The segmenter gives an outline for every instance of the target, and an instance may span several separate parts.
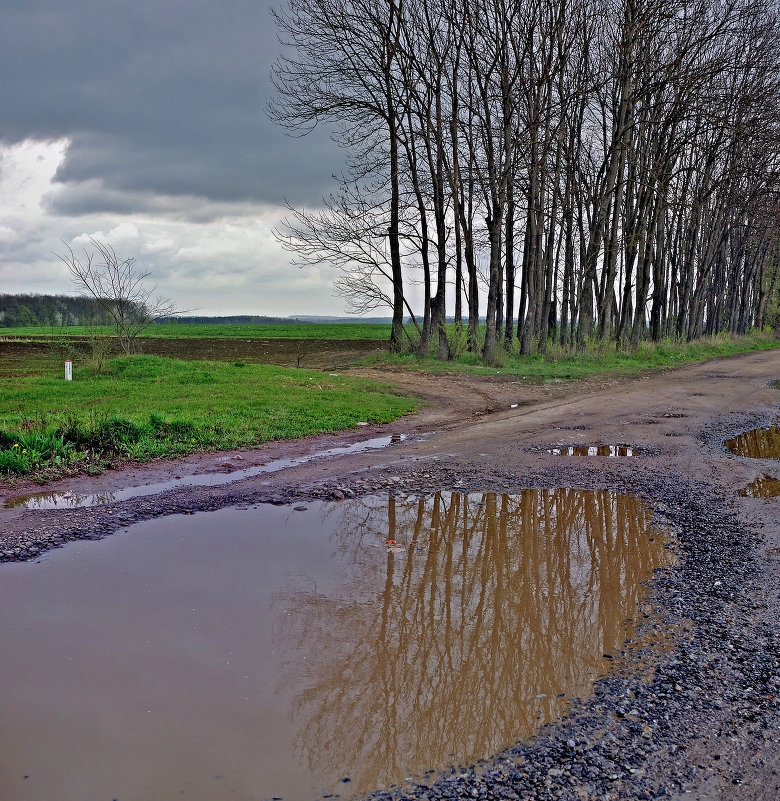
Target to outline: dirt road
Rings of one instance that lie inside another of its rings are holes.
[[[46,489],[94,494],[166,479],[181,484],[164,493],[88,509],[4,509],[0,521],[0,559],[21,559],[74,538],[99,538],[134,521],[166,514],[265,501],[284,502],[315,497],[338,498],[380,491],[416,493],[440,490],[513,492],[525,487],[579,487],[633,492],[647,499],[657,519],[677,536],[680,566],[653,579],[653,599],[660,623],[676,632],[667,652],[648,668],[631,670],[631,655],[619,656],[613,670],[597,683],[594,696],[573,706],[568,717],[488,763],[417,788],[408,798],[599,798],[780,799],[780,659],[778,617],[780,607],[780,499],[739,497],[738,491],[764,475],[780,478],[779,462],[734,456],[721,444],[728,436],[778,422],[780,351],[766,351],[642,377],[537,385],[497,376],[489,380],[406,374],[381,375],[427,399],[431,404],[414,417],[350,434],[278,445],[239,454],[199,457],[111,472],[95,478],[69,479]],[[225,471],[320,450],[389,432],[407,435],[404,441],[382,450],[317,460],[217,487],[186,487],[188,477],[217,470]],[[639,454],[624,458],[564,456],[549,451],[577,446],[627,445]],[[0,488],[0,502],[33,487]]]

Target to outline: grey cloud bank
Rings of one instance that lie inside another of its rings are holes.
[[[330,176],[341,169],[341,153],[323,131],[299,141],[288,137],[265,117],[264,107],[270,95],[268,72],[278,46],[267,4],[238,0],[218,4],[201,0],[166,0],[162,3],[73,0],[65,5],[47,0],[5,1],[0,28],[0,66],[6,79],[0,85],[0,276],[3,291],[66,291],[70,288],[52,253],[61,239],[72,242],[85,235],[120,235],[113,245],[127,254],[154,259],[149,265],[164,291],[207,312],[333,313],[342,311],[342,303],[327,292],[331,276],[306,276],[292,267],[269,233],[280,217],[278,206],[285,197],[295,204],[315,205],[331,185]],[[265,282],[274,295],[274,309],[267,308],[261,290]],[[189,285],[199,275],[200,290]]]

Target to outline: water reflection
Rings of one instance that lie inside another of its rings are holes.
[[[274,643],[287,660],[277,692],[291,695],[296,747],[314,775],[350,775],[353,790],[368,791],[428,768],[487,757],[559,714],[567,696],[582,694],[608,663],[603,655],[619,648],[630,633],[627,623],[647,593],[645,583],[655,567],[670,565],[671,555],[650,525],[648,512],[637,499],[605,492],[528,490],[517,496],[438,494],[429,499],[353,502],[338,509],[342,517],[334,535],[339,561],[348,567],[343,592],[328,595],[304,579],[276,594]]]
[[[775,459],[780,458],[780,427],[773,427],[751,430],[725,441],[724,445],[733,453],[744,457],[761,458],[770,458]]]
[[[775,497],[780,496],[780,479],[768,476],[764,476],[757,479],[749,485],[740,491],[739,495],[743,497]]]
[[[5,508],[55,509],[98,505],[161,493],[171,489],[189,486],[214,487],[304,464],[315,459],[355,454],[384,448],[402,441],[407,437],[403,433],[372,438],[348,445],[339,446],[301,456],[282,458],[241,469],[217,473],[204,473],[133,487],[128,487],[111,492],[84,494],[69,492],[50,492],[10,497],[4,504]]]
[[[116,500],[116,493],[108,492],[100,493],[48,492],[34,494],[9,498],[5,504],[5,508],[25,508],[42,510],[47,509],[70,508],[112,503]]]
[[[575,446],[552,448],[549,452],[556,455],[577,456],[595,456],[618,457],[629,457],[638,455],[638,450],[629,446],[619,445],[604,445],[602,446]]]

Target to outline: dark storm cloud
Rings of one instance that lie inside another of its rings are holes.
[[[266,3],[249,0],[172,0],[131,2],[114,0],[5,0],[0,27],[0,141],[10,144],[27,139],[71,138],[71,146],[56,179],[67,182],[92,182],[90,190],[69,197],[67,192],[53,195],[54,210],[72,214],[93,212],[105,202],[105,210],[128,211],[145,193],[203,196],[216,201],[257,201],[278,204],[285,196],[294,202],[315,202],[328,188],[330,174],[340,170],[340,153],[323,132],[302,141],[288,138],[264,116],[264,106],[269,96],[268,72],[278,44]],[[116,190],[130,194],[120,201]]]

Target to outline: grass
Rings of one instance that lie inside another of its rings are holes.
[[[134,356],[110,359],[102,374],[82,368],[70,383],[59,377],[20,377],[0,380],[0,473],[53,475],[99,468],[117,459],[144,459],[173,456],[199,451],[251,446],[271,440],[286,439],[351,428],[358,422],[387,422],[416,409],[416,400],[392,394],[390,388],[370,381],[303,370],[260,365],[184,361],[150,356]]]
[[[389,324],[356,323],[310,324],[242,325],[175,324],[153,324],[140,335],[144,338],[211,338],[351,340],[359,339],[389,340],[391,328]],[[86,336],[96,333],[111,335],[115,332],[110,327],[92,328],[81,326],[70,326],[57,328],[34,326],[0,328],[0,337],[27,338],[38,339]]]
[[[39,354],[26,352],[30,347],[8,340],[0,362],[0,475],[30,474],[41,479],[71,472],[99,470],[117,460],[175,456],[198,451],[251,446],[271,440],[286,439],[351,428],[358,422],[387,422],[415,409],[418,401],[393,394],[390,387],[363,380],[305,370],[239,362],[188,361],[152,356],[119,357],[107,360],[98,372],[81,359],[72,383],[62,380],[62,350],[55,341]],[[529,381],[572,380],[596,374],[630,373],[703,361],[713,357],[779,347],[780,340],[768,333],[755,332],[745,337],[720,336],[691,342],[640,343],[636,348],[620,352],[611,343],[597,343],[572,353],[552,344],[545,353],[524,357],[498,349],[498,366],[486,367],[474,354],[464,353],[450,363],[403,354],[375,356],[367,363],[442,373],[515,376]],[[352,329],[352,325],[260,326],[198,326],[178,325],[154,326],[196,338],[203,332],[273,329],[317,334],[320,330]],[[369,329],[387,335],[387,326],[355,323],[354,331]]]
[[[398,366],[432,372],[480,375],[509,375],[531,380],[572,380],[603,373],[630,373],[675,366],[733,354],[780,347],[780,340],[770,333],[754,332],[746,336],[734,337],[724,334],[689,342],[678,342],[667,340],[657,343],[640,342],[636,348],[618,351],[613,343],[596,343],[577,351],[567,351],[556,345],[550,345],[546,354],[523,356],[499,349],[496,366],[490,367],[484,365],[478,356],[464,352],[451,362],[442,362],[431,356],[419,358],[412,354],[389,354],[373,357],[364,363],[375,365]]]

